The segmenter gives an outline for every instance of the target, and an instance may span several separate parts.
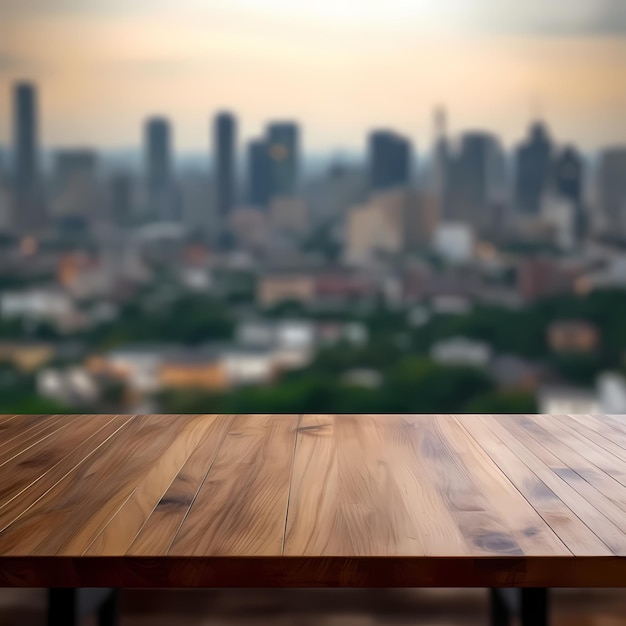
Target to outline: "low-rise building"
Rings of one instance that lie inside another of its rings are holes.
[[[454,337],[436,343],[431,349],[431,357],[436,363],[444,365],[461,366],[486,367],[491,359],[491,349],[486,343],[462,337]]]
[[[383,382],[383,376],[379,371],[371,369],[353,369],[344,373],[341,378],[341,382],[346,385],[351,386],[362,387],[370,389],[375,389],[380,387]]]
[[[500,388],[507,390],[516,390],[530,392],[535,391],[553,377],[551,373],[545,368],[516,355],[510,354],[503,354],[493,358],[489,367],[491,375]]]
[[[174,353],[164,358],[157,368],[158,385],[163,388],[178,389],[190,389],[190,388],[221,391],[227,388],[230,382],[224,365],[220,351],[201,349],[203,350],[186,350]]]
[[[99,390],[96,380],[82,367],[73,366],[68,368],[46,368],[38,372],[36,379],[36,387],[39,395],[71,406],[76,405],[88,405],[98,400]]]
[[[60,317],[71,314],[74,310],[74,304],[70,296],[57,289],[44,287],[13,291],[5,291],[0,294],[0,314],[3,318],[22,317],[39,320],[54,320]]]
[[[597,394],[593,391],[585,390],[573,387],[561,386],[557,387],[547,387],[540,389],[537,396],[539,411],[542,414],[555,414],[559,415],[576,414],[589,414],[600,413],[600,402]]]
[[[599,340],[599,334],[595,325],[583,320],[561,320],[553,323],[548,327],[548,342],[551,349],[556,352],[591,352],[598,346]]]
[[[19,370],[26,372],[33,372],[40,368],[54,358],[56,353],[55,346],[51,343],[31,341],[21,341],[8,340],[4,341],[0,341],[0,361],[9,363]]]
[[[234,385],[259,384],[270,382],[275,378],[277,372],[274,349],[262,347],[235,347],[225,349],[222,355],[222,363],[229,383]]]
[[[122,346],[100,356],[95,356],[88,358],[85,365],[88,371],[94,375],[105,375],[118,378],[126,383],[131,390],[140,394],[156,392],[160,387],[159,376],[159,369],[164,360],[169,356],[178,352],[181,348],[167,344],[148,344],[133,346]]]
[[[289,271],[281,271],[268,273],[260,278],[258,282],[257,300],[261,306],[269,308],[285,302],[296,302],[306,305],[314,301],[316,294],[316,282],[315,275],[309,272]]]
[[[597,384],[597,388],[599,397],[601,412],[606,414],[621,415],[626,415],[626,381],[622,375],[612,372],[605,372],[598,377]]]

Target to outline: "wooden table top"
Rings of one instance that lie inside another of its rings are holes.
[[[355,415],[85,415],[13,416],[0,416],[0,586],[213,587],[286,586],[534,586],[557,587],[626,586],[626,419],[605,416]]]

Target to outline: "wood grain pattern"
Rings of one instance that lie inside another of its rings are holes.
[[[573,489],[592,506],[594,510],[601,514],[609,521],[613,523],[614,528],[601,519],[602,525],[611,528],[610,532],[618,531],[623,539],[619,540],[626,550],[626,534],[622,528],[625,514],[623,509],[604,495],[599,487],[603,485],[608,491],[614,486],[613,493],[623,492],[615,482],[607,475],[597,471],[579,455],[565,445],[548,430],[540,426],[541,421],[524,418],[520,420],[508,420],[503,422],[516,440],[524,444],[527,450],[531,453],[565,483]]]
[[[76,420],[68,420],[64,425],[49,436],[41,440],[37,444],[25,449],[10,460],[5,462],[0,469],[2,476],[0,483],[0,502],[6,505],[11,500],[60,463],[67,462],[68,455],[83,443],[99,432],[102,428],[116,419],[113,415],[95,415],[93,416],[82,416]]]
[[[502,425],[507,421],[506,417],[500,420],[488,419],[483,416],[476,416],[477,420],[487,424],[488,428],[506,444],[545,484],[577,516],[608,546],[615,555],[623,556],[626,545],[626,536],[620,525],[616,525],[609,520],[591,503],[582,496],[571,484],[572,480],[564,473],[558,474],[549,467],[536,455],[534,450],[527,446],[528,438],[521,441]]]
[[[610,416],[290,415],[100,415],[96,416],[0,416],[0,585],[33,586],[122,586],[145,587],[214,586],[626,586],[626,422]]]
[[[424,427],[426,416],[415,417],[363,415],[304,416],[300,428],[286,538],[285,554],[336,555],[348,556],[449,555],[471,555],[471,549],[454,520],[436,485],[426,478],[430,470],[435,471],[429,454],[414,453],[424,446]]]
[[[48,416],[26,416],[15,421],[9,422],[9,428],[2,433],[2,438],[0,441],[0,465],[39,441],[49,436],[57,429],[78,418],[74,415],[65,416],[61,415],[50,415]]]
[[[597,555],[609,556],[613,553],[580,518],[576,516],[548,485],[511,450],[504,441],[498,438],[483,422],[473,415],[458,416],[459,422],[485,451],[525,499],[529,502],[542,518],[554,531],[573,554],[578,557],[589,557]]]
[[[96,431],[82,443],[78,445],[58,463],[49,469],[42,469],[40,477],[27,484],[32,477],[27,472],[12,476],[13,479],[18,478],[12,484],[11,490],[2,501],[0,505],[0,554],[5,529],[17,519],[60,481],[69,476],[70,480],[74,477],[73,473],[80,464],[84,462],[107,441],[129,422],[134,418],[130,416],[119,416],[102,428]],[[7,482],[12,481],[10,476]]]
[[[232,418],[222,418],[213,420],[213,426],[205,435],[167,490],[127,551],[128,555],[150,555],[167,553],[178,531],[197,495],[232,424]]]
[[[196,416],[185,423],[184,428],[174,437],[170,446],[162,454],[151,469],[137,485],[133,492],[119,509],[84,553],[92,555],[124,555],[135,537],[157,505],[199,443],[208,436],[213,439],[216,434],[216,424],[225,423],[216,416]]]
[[[169,551],[171,555],[206,555],[217,556],[246,555],[250,556],[281,555],[295,441],[299,416],[271,415],[239,415],[235,419],[215,461]]]

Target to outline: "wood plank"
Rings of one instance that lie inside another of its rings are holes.
[[[570,419],[578,421],[587,425],[592,428],[597,429],[598,433],[606,436],[609,440],[613,440],[617,436],[622,443],[622,448],[626,434],[626,422],[624,417],[619,417],[612,415],[603,415],[589,414],[587,415],[567,415]]]
[[[42,425],[56,415],[50,414],[31,414],[27,415],[3,415],[4,421],[0,422],[0,447],[4,446],[5,443],[9,441],[15,436],[31,428],[34,428]]]
[[[123,555],[130,545],[187,461],[200,443],[208,437],[213,441],[217,433],[222,440],[227,432],[223,425],[231,421],[216,415],[199,415],[193,417],[179,433],[152,468],[138,484],[134,491],[114,515],[96,538],[83,553],[87,555]]]
[[[463,484],[468,493],[456,494],[453,502],[457,510],[468,517],[468,525],[471,532],[477,534],[483,544],[487,528],[492,527],[491,543],[512,542],[525,556],[572,555],[570,551],[552,529],[512,484],[509,479],[458,422],[453,416],[437,416],[432,422],[448,452],[441,467],[442,473],[449,478],[458,474],[455,484]],[[480,507],[479,517],[475,512]]]
[[[121,431],[111,438],[71,473],[71,478],[66,477],[49,491],[16,521],[0,534],[0,544],[5,554],[29,554],[52,555],[57,554],[80,555],[130,494],[139,482],[191,418],[187,416],[155,415],[139,415]]]
[[[609,476],[616,482],[623,495],[626,495],[626,459],[622,459],[610,453],[589,439],[577,426],[576,422],[572,423],[568,416],[547,415],[542,417],[542,424],[546,429],[553,428],[553,436],[558,436],[560,442],[576,452],[582,458],[578,462],[580,473],[586,477],[589,472],[598,471]]]
[[[87,440],[107,424],[115,419],[115,415],[93,415],[83,416],[75,421],[68,421],[48,437],[35,444],[5,463],[2,467],[2,481],[0,481],[0,509],[57,465],[63,462],[66,457],[82,443]]]
[[[568,455],[567,446],[562,444],[559,437],[554,437],[547,431],[540,426],[541,415],[536,417],[504,420],[500,423],[548,468],[575,490],[618,528],[623,529],[625,517],[623,509],[591,484],[593,474],[591,468],[587,463],[587,470],[585,464],[576,453],[571,450]],[[596,483],[607,483],[612,481],[616,491],[623,497],[626,491],[608,476],[604,482],[598,471]],[[573,468],[567,463],[566,458],[572,459]],[[549,441],[550,450],[546,445]]]
[[[576,515],[608,546],[615,555],[620,556],[626,555],[626,535],[621,527],[612,522],[592,504],[579,493],[564,477],[560,476],[547,466],[528,446],[528,441],[521,442],[504,425],[508,420],[515,422],[515,416],[503,416],[499,419],[494,416],[475,416],[476,419],[482,422],[518,456],[572,511]]]
[[[2,547],[2,532],[58,483],[68,477],[72,477],[71,473],[106,441],[132,420],[135,416],[116,416],[114,420],[99,430],[80,444],[58,463],[14,496],[3,501],[0,510],[0,552]]]
[[[287,524],[285,554],[290,556],[311,555],[373,556],[424,555],[471,555],[471,549],[456,523],[440,492],[430,480],[428,455],[421,425],[427,418],[423,416],[358,415],[304,415],[300,427]]]
[[[231,426],[234,417],[221,416],[213,424],[213,428],[207,432],[156,506],[126,552],[130,555],[163,555],[167,553],[179,529],[207,476]]]
[[[7,427],[7,423],[12,420],[19,416],[18,415],[8,414],[0,414],[0,432],[6,429]]]
[[[598,420],[593,416],[582,416],[569,415],[565,416],[557,416],[560,422],[588,441],[593,443],[594,448],[599,447],[603,454],[610,453],[611,459],[615,458],[621,460],[626,459],[626,435],[618,431],[612,429],[608,421]]]
[[[171,555],[251,556],[281,555],[292,466],[299,417],[295,415],[237,415],[208,475],[198,494],[169,551]]]
[[[563,435],[555,436],[548,430],[545,418],[539,416],[535,418],[522,420],[502,420],[503,425],[522,441],[543,463],[570,485],[591,504],[617,526],[622,528],[624,520],[624,507],[626,507],[626,489],[612,478],[592,465],[573,448],[569,447],[561,441]],[[604,491],[611,492],[616,501],[605,495]],[[534,425],[528,430],[528,424]]]
[[[45,416],[36,416],[28,416],[23,420],[9,422],[14,425],[2,434],[2,439],[0,442],[0,465],[10,459],[17,453],[49,435],[65,423],[71,420],[78,416],[51,415]]]
[[[483,449],[545,521],[575,556],[584,557],[599,555],[611,555],[612,551],[602,542],[540,478],[512,452],[505,442],[497,437],[481,422],[477,420],[475,415],[456,415],[458,422],[474,439],[477,445]]]

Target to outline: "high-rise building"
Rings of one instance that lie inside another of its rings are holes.
[[[495,184],[495,168],[497,161],[497,143],[494,137],[488,133],[475,131],[466,133],[462,136],[459,152],[453,156],[450,168],[450,202],[448,218],[482,228],[489,224]]]
[[[552,192],[558,200],[569,204],[572,215],[572,221],[573,235],[576,240],[581,238],[587,230],[587,224],[588,220],[584,206],[583,192],[584,166],[582,157],[573,146],[566,146],[555,155],[553,166],[552,177]]]
[[[552,145],[547,131],[543,124],[535,123],[531,128],[529,138],[519,146],[516,152],[516,165],[515,198],[517,208],[522,212],[531,215],[536,215],[540,212],[542,197],[548,187],[550,180],[552,157]]]
[[[267,131],[269,162],[270,197],[276,197],[293,196],[298,192],[299,161],[299,130],[297,124],[290,122],[277,122],[269,125]]]
[[[449,209],[449,179],[450,157],[448,140],[447,135],[447,117],[445,109],[441,108],[436,108],[434,116],[435,138],[433,151],[432,166],[432,191],[437,204],[440,217],[446,219]]]
[[[98,212],[97,164],[98,165],[97,155],[93,150],[85,149],[68,149],[57,151],[54,156],[54,193],[52,207],[54,217],[62,222],[63,224],[85,226],[90,217],[95,216]]]
[[[180,219],[180,205],[177,188],[174,180],[171,131],[169,122],[166,118],[155,117],[148,120],[145,127],[145,153],[147,196],[148,205],[146,218],[169,221]]]
[[[171,132],[168,120],[161,118],[152,118],[146,122],[145,134],[147,181],[149,189],[155,191],[167,188],[171,185],[172,179]]]
[[[270,166],[269,149],[268,142],[263,139],[256,139],[249,142],[247,152],[247,189],[248,201],[251,206],[260,207],[267,207],[271,196]]]
[[[38,154],[39,150],[38,139],[38,112],[36,87],[31,83],[20,82],[15,85],[13,94],[14,98],[13,107],[13,138],[14,168],[13,175],[15,211],[15,224],[21,231],[33,231],[41,227],[44,216],[43,199],[40,188]]]
[[[578,205],[583,201],[583,179],[584,173],[582,157],[574,147],[570,146],[566,146],[555,157],[553,168],[553,179],[554,189],[557,194],[569,200]]]
[[[235,188],[236,182],[235,178],[236,158],[236,119],[231,113],[222,112],[215,116],[213,131],[213,152],[215,160],[215,176],[216,204],[219,215],[224,216],[231,212],[235,203]]]
[[[369,167],[370,189],[374,191],[384,190],[408,185],[410,180],[411,158],[411,146],[408,140],[392,131],[384,130],[372,131],[369,137]]]
[[[600,206],[606,218],[609,231],[624,237],[626,233],[626,148],[618,147],[605,150],[601,155],[599,170],[599,194]]]
[[[127,172],[117,172],[110,179],[109,195],[110,207],[109,209],[110,217],[115,224],[122,225],[127,224],[132,221],[133,203],[133,181],[131,175]]]

